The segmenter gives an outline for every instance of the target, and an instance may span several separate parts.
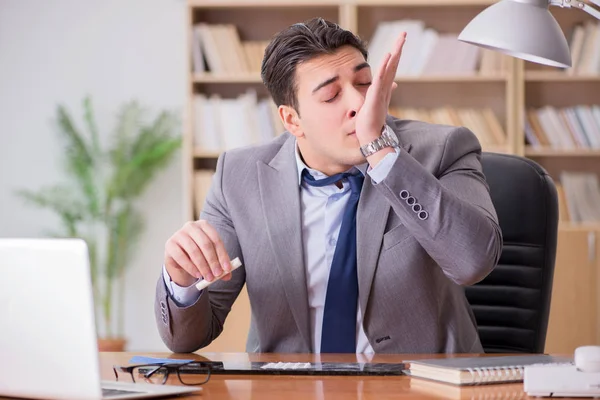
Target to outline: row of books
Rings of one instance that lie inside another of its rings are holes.
[[[598,182],[598,177],[595,173],[581,172],[571,172],[563,171],[560,176],[560,181],[556,183],[559,205],[559,221],[581,223],[600,222],[600,186]]]
[[[194,114],[193,118],[194,124],[194,146],[208,152],[218,152],[244,146],[263,143],[268,141],[282,133],[284,129],[276,107],[271,98],[258,99],[256,91],[250,89],[236,98],[223,98],[218,95],[207,96],[203,94],[195,94],[193,101]]]
[[[422,20],[404,19],[402,20],[379,22],[368,46],[370,64],[375,68],[379,65],[385,56],[393,47],[395,41],[402,32],[407,32],[407,37],[397,71],[397,77],[405,76],[436,75],[475,75],[476,73],[488,75],[499,74],[506,71],[507,58],[501,54],[459,41],[457,33],[441,33],[432,28],[426,26]]]
[[[527,109],[526,114],[525,128],[526,142],[535,148],[546,147],[568,150],[579,148],[584,149],[600,149],[600,105],[578,105],[559,109],[552,106],[546,106],[536,109]]]
[[[454,126],[463,126],[469,128],[477,137],[483,147],[489,146],[506,145],[506,135],[503,127],[496,115],[490,108],[475,109],[476,108],[456,108],[447,106],[433,109],[397,108],[390,108],[390,114],[401,119],[415,120],[438,124]]]
[[[572,58],[572,67],[565,70],[568,75],[595,75],[600,74],[600,23],[593,20],[589,20],[584,23],[578,24],[573,28],[569,44]]]
[[[268,41],[241,41],[237,28],[232,24],[212,24],[200,23],[195,25],[192,30],[192,65],[194,73],[203,73],[208,71],[218,74],[239,74],[260,73],[262,61]]]
[[[236,98],[222,98],[218,95],[207,96],[203,94],[194,94],[194,146],[210,153],[216,153],[238,147],[256,144],[265,143],[285,131],[272,98],[258,99],[257,94],[254,90],[250,90]],[[447,106],[433,109],[426,109],[395,107],[389,109],[389,114],[402,119],[415,120],[438,124],[467,127],[477,136],[482,146],[506,145],[506,136],[503,126],[491,108],[476,109],[472,108],[456,108]]]
[[[373,68],[378,67],[385,54],[393,48],[395,40],[402,31],[406,31],[409,38],[405,44],[397,72],[397,76],[434,75],[471,75],[478,73],[487,75],[500,74],[506,71],[506,63],[508,58],[497,52],[490,51],[458,41],[456,33],[439,33],[434,29],[426,27],[422,20],[400,20],[379,23],[372,38],[368,43],[369,61]],[[219,74],[259,73],[264,53],[269,41],[242,41],[235,24],[216,24],[198,23],[192,27],[192,68],[195,73],[209,72]]]

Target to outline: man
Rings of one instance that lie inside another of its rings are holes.
[[[221,333],[225,319],[244,283],[247,287],[252,313],[247,352],[321,352],[394,353],[483,352],[474,320],[462,288],[483,279],[497,264],[502,245],[501,233],[480,164],[481,147],[469,129],[395,119],[387,114],[405,34],[399,37],[391,54],[372,72],[364,46],[356,36],[321,18],[287,28],[275,36],[266,50],[262,66],[262,78],[279,109],[279,114],[287,131],[268,144],[229,151],[219,157],[215,177],[199,221],[187,223],[166,242],[163,272],[158,282],[155,306],[158,326],[162,339],[173,352],[193,352],[209,344]],[[244,265],[199,293],[193,285],[198,279],[211,280],[232,268],[228,262],[237,256]]]

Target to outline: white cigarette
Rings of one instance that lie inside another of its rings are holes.
[[[205,280],[204,279],[196,284],[196,288],[200,291],[206,288],[213,283],[219,280],[226,275],[228,274],[224,272],[224,273],[219,276],[214,278],[213,281],[209,282]],[[237,257],[230,261],[230,262],[232,269],[231,271],[233,271],[240,267],[242,264],[240,260]]]

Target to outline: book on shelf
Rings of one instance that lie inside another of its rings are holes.
[[[577,105],[572,107],[558,108],[551,106],[546,106],[539,108],[526,109],[525,136],[527,142],[533,149],[547,147],[564,150],[583,149],[600,149],[600,105]]]
[[[263,143],[268,141],[282,133],[284,129],[277,112],[277,108],[271,98],[259,99],[255,90],[250,89],[236,98],[223,98],[218,95],[195,94],[193,99],[194,119],[194,147],[208,153],[217,153],[234,148]]]
[[[560,181],[557,187],[557,191],[559,203],[559,220],[564,222],[585,223],[590,223],[600,222],[600,186],[598,182],[598,177],[596,174],[587,172],[575,172],[563,171],[560,175]],[[561,217],[561,209],[563,214]]]
[[[235,25],[231,24],[217,24],[197,23],[192,28],[192,67],[194,72],[199,74],[210,72],[218,75],[259,74],[264,53],[269,41],[242,41]]]
[[[404,19],[402,20],[380,22],[368,44],[369,61],[372,66],[378,66],[393,46],[394,42],[401,32],[407,32],[408,39],[403,47],[403,53],[398,66],[396,77],[411,76],[466,76],[479,74],[484,75],[497,75],[506,71],[507,58],[499,53],[487,50],[458,41],[458,33],[441,33],[432,28],[426,26],[422,20]]]
[[[600,74],[600,22],[593,20],[588,20],[573,27],[569,41],[569,45],[572,56],[572,66],[565,70],[566,74],[571,75],[596,75]]]
[[[448,106],[430,109],[414,108],[390,107],[389,113],[394,116],[402,119],[415,120],[444,125],[457,126],[462,126],[471,130],[475,135],[484,149],[490,146],[504,146],[507,142],[506,134],[502,125],[493,111],[489,108],[476,109],[474,108],[457,108]]]
[[[546,355],[520,355],[516,356],[504,356],[460,357],[432,359],[410,360],[405,360],[409,365],[409,374],[413,377],[442,382],[459,386],[502,383],[519,382],[523,380],[524,367],[530,365],[567,363],[573,360],[569,358]]]

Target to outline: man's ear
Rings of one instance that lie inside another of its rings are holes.
[[[281,105],[278,109],[279,114],[285,128],[287,130],[293,135],[299,138],[305,136],[300,126],[300,120],[297,111],[293,107],[286,105]]]

